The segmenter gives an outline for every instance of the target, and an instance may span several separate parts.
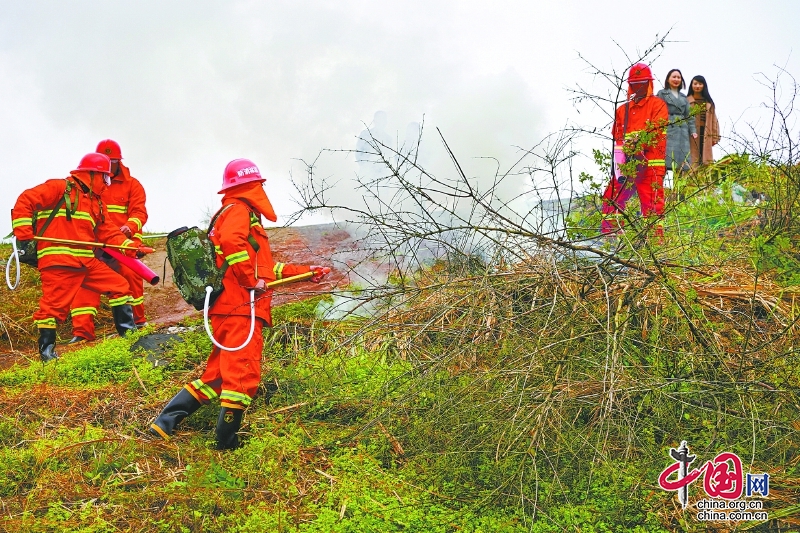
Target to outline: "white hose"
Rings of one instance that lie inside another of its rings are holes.
[[[217,342],[212,333],[209,326],[208,318],[209,304],[210,296],[213,290],[211,286],[206,286],[206,293],[204,305],[204,325],[208,336],[214,345],[222,350],[229,351],[239,351],[249,344],[254,332],[255,320],[255,309],[254,290],[250,290],[250,305],[251,323],[249,335],[241,346],[234,348],[226,347]]]
[[[13,251],[7,262],[5,273],[7,285],[9,289],[13,291],[19,286],[20,280],[20,266],[18,254],[18,250],[16,246],[16,237],[12,236],[11,241]],[[16,283],[12,287],[10,280],[10,267],[12,258],[16,260]]]

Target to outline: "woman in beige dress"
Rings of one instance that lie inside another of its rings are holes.
[[[714,162],[712,147],[720,141],[719,125],[716,115],[714,102],[710,96],[705,78],[699,75],[692,78],[687,99],[691,110],[691,114],[694,118],[697,136],[689,139],[690,143],[691,160],[693,168]]]

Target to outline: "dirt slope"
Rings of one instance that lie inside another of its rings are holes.
[[[356,250],[357,245],[347,231],[326,224],[291,228],[280,228],[268,230],[272,252],[276,261],[291,263],[333,266],[332,258],[336,255],[351,250]],[[149,322],[159,326],[168,326],[177,324],[186,317],[200,316],[201,312],[195,310],[182,299],[172,281],[172,270],[166,258],[165,238],[150,243],[157,251],[143,259],[146,264],[160,275],[163,280],[156,286],[145,285],[145,307]],[[276,290],[273,297],[273,305],[280,305],[287,302],[298,301],[345,285],[349,282],[341,271],[335,268],[326,280],[319,284],[304,282],[282,287]]]

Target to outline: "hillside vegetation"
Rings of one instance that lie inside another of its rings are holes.
[[[207,407],[185,421],[172,442],[151,441],[143,431],[177,388],[200,374],[211,345],[200,325],[191,321],[160,357],[169,364],[155,366],[133,345],[152,330],[63,352],[60,360],[43,366],[31,350],[36,339],[28,321],[37,293],[37,276],[29,269],[13,298],[4,287],[0,312],[3,340],[14,344],[0,377],[0,529],[5,531],[324,532],[413,531],[425,532],[706,531],[709,527],[657,486],[658,474],[671,463],[668,452],[684,439],[703,462],[724,450],[740,455],[748,472],[769,472],[768,522],[714,522],[716,530],[789,531],[800,527],[800,406],[797,322],[800,315],[800,263],[792,201],[776,203],[792,185],[770,165],[744,157],[730,159],[672,187],[664,243],[650,238],[647,222],[631,214],[624,237],[597,242],[589,229],[597,227],[594,198],[588,196],[568,216],[569,240],[520,231],[493,250],[454,246],[438,260],[393,274],[385,284],[335,295],[370,307],[371,312],[332,322],[319,319],[321,297],[279,307],[264,348],[262,389],[245,417],[242,448],[226,454],[212,450],[217,408]],[[695,483],[689,493],[690,505],[704,496]]]

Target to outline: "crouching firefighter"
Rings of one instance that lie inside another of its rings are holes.
[[[142,240],[141,230],[148,218],[146,207],[146,194],[140,182],[130,174],[129,168],[122,163],[121,149],[118,143],[110,139],[105,139],[97,145],[96,151],[109,157],[111,162],[111,180],[103,196],[108,219],[120,229],[128,238]],[[76,295],[71,307],[73,337],[70,343],[96,339],[94,319],[100,306],[100,294],[82,288]],[[102,255],[98,257],[128,281],[132,298],[131,305],[136,326],[141,327],[146,324],[144,309],[144,290],[142,277],[130,269],[122,266],[115,259]]]
[[[91,153],[82,158],[77,168],[65,179],[52,179],[25,191],[19,196],[12,211],[12,225],[14,235],[21,246],[25,246],[36,237],[36,258],[41,277],[42,295],[33,319],[39,330],[38,349],[43,363],[58,357],[55,348],[57,322],[66,320],[69,315],[70,306],[78,290],[84,288],[108,295],[117,332],[122,336],[135,329],[131,303],[132,299],[128,281],[96,258],[90,245],[59,242],[65,240],[89,243],[98,242],[131,247],[125,254],[134,257],[140,242],[129,239],[113,224],[108,221],[101,196],[110,180],[110,160],[105,154]]]
[[[244,411],[252,401],[260,382],[263,339],[262,328],[272,326],[271,303],[272,291],[265,286],[269,282],[313,271],[311,281],[318,282],[331,270],[327,267],[274,263],[265,229],[261,226],[261,216],[275,223],[277,217],[262,185],[265,181],[254,163],[246,159],[236,159],[227,165],[223,174],[222,206],[215,216],[208,237],[215,246],[217,267],[227,264],[222,281],[223,290],[208,310],[215,341],[203,375],[180,390],[170,401],[150,426],[150,433],[169,441],[178,423],[201,407],[217,397],[220,401],[220,410],[216,430],[216,445],[218,450],[233,449],[239,445],[237,433],[240,428]],[[255,334],[251,334],[251,290],[255,295]],[[223,349],[219,346],[239,348]]]

